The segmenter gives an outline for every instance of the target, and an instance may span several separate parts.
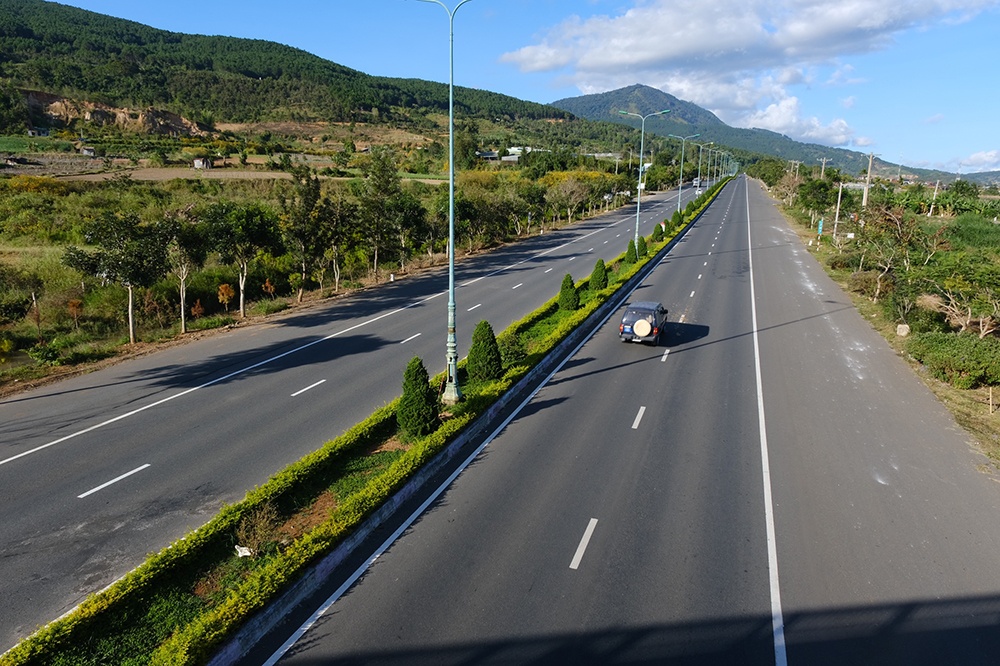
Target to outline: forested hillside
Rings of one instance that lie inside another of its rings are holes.
[[[344,121],[369,119],[375,110],[383,121],[391,119],[396,109],[447,109],[447,85],[425,81],[374,77],[325,60],[298,49],[266,41],[174,33],[42,0],[0,0],[0,76],[18,86],[125,107],[160,107],[202,121],[250,122],[277,119]],[[490,92],[460,87],[456,89],[456,109],[463,115],[476,117],[569,118],[568,112]]]
[[[698,142],[710,142],[760,155],[766,155],[813,164],[827,158],[830,164],[850,174],[858,174],[868,169],[868,156],[864,153],[797,141],[778,133],[761,129],[734,128],[725,124],[713,114],[694,104],[687,102],[654,88],[641,85],[635,85],[603,93],[559,100],[551,104],[583,118],[616,122],[639,127],[638,118],[619,115],[618,110],[646,113],[669,108],[670,114],[651,117],[646,121],[646,131],[663,136],[674,134],[680,136],[699,135]],[[943,179],[952,180],[952,174],[907,168],[908,172],[913,173],[926,180]],[[873,173],[896,173],[897,166],[879,160],[873,169]]]

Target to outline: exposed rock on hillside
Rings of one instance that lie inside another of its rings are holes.
[[[139,110],[113,107],[99,103],[74,100],[51,94],[37,91],[26,92],[29,107],[35,117],[42,116],[48,118],[53,126],[67,126],[78,120],[83,120],[98,126],[114,125],[124,130],[140,133],[191,136],[204,136],[209,133],[200,128],[197,124],[171,112],[150,108]]]

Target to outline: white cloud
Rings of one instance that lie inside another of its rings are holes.
[[[856,98],[853,96],[849,96],[841,100],[841,106],[846,109],[850,109],[854,107],[856,103]]]
[[[584,19],[574,15],[555,27],[535,43],[503,55],[501,59],[529,73],[563,70],[583,94],[601,92],[641,82],[708,108],[729,124],[766,127],[798,139],[833,145],[861,145],[846,121],[838,118],[825,124],[816,118],[803,118],[798,101],[788,88],[812,84],[820,70],[832,72],[821,80],[825,86],[851,86],[863,81],[850,65],[839,62],[842,56],[866,53],[886,48],[901,31],[924,28],[938,21],[968,21],[986,8],[1000,6],[1000,0],[909,0],[895,4],[879,0],[728,0],[630,0],[631,8],[615,15],[598,15]],[[845,98],[845,109],[853,105],[853,97]]]
[[[754,112],[744,117],[742,122],[746,126],[767,129],[789,135],[803,141],[835,146],[855,145],[854,132],[843,119],[837,119],[825,126],[817,117],[802,118],[798,98],[788,97],[779,102],[771,104],[761,111]]]
[[[924,120],[924,124],[936,124],[942,122],[946,117],[942,114],[936,114],[929,117]]]
[[[1000,170],[1000,150],[990,150],[975,153],[961,160],[959,163],[961,170],[975,172]]]

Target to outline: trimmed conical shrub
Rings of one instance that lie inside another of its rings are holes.
[[[563,280],[560,291],[558,301],[560,309],[569,311],[576,310],[579,306],[579,296],[577,292],[571,274],[566,274]]]
[[[633,264],[637,261],[636,246],[633,240],[630,239],[627,248],[623,262],[626,264]]]
[[[430,433],[437,427],[439,420],[439,406],[438,395],[429,382],[428,372],[419,357],[414,357],[408,364],[404,374],[403,391],[397,410],[397,421],[404,437],[409,438],[421,437]]]
[[[606,266],[603,259],[598,259],[595,265],[589,280],[588,286],[591,291],[598,291],[608,287],[608,279]]]
[[[471,379],[485,381],[501,378],[503,371],[503,365],[500,351],[494,331],[488,321],[482,320],[476,327],[473,334],[471,347],[468,355],[467,370]]]
[[[651,241],[655,243],[661,242],[664,238],[664,230],[662,224],[656,224],[653,231],[651,235]]]
[[[637,251],[637,257],[646,257],[648,250],[646,241],[644,237],[640,236],[638,240]]]

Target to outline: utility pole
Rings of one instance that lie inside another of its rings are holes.
[[[870,152],[869,160],[869,164],[866,176],[865,189],[864,187],[863,195],[862,208],[866,208],[867,204],[871,179],[871,173],[873,164],[873,160],[874,154]]]
[[[830,159],[831,158],[822,157],[824,158],[820,158],[821,164],[822,162],[820,180],[823,180],[825,176],[825,168],[826,164]]]
[[[934,205],[937,196],[940,183],[940,180],[937,180],[936,183],[933,195],[932,200],[927,217],[931,217],[933,212]]]
[[[836,241],[838,224],[839,222],[839,215],[841,206],[843,186],[843,182],[840,182],[839,186],[837,203],[835,217],[833,235],[834,240]]]

